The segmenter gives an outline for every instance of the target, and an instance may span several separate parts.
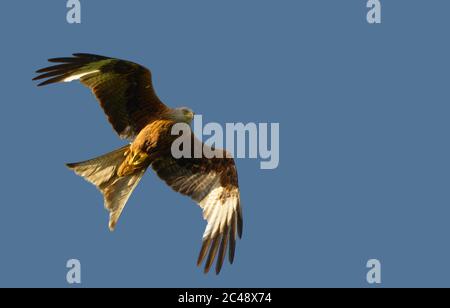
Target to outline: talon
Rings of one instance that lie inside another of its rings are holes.
[[[146,153],[140,152],[134,155],[132,159],[132,165],[139,165],[145,161],[147,159],[148,155]]]

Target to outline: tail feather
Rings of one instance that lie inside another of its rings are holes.
[[[129,146],[126,146],[104,155],[96,158],[81,162],[76,163],[72,163],[66,164],[67,167],[73,170],[76,174],[80,176],[97,187],[101,190],[103,186],[108,186],[124,159]]]
[[[110,186],[106,187],[102,193],[104,194],[105,206],[110,212],[109,229],[113,232],[124,208],[129,198],[134,190],[137,186],[140,181],[146,170],[147,169],[142,169],[133,174],[124,176],[116,179]]]
[[[96,186],[100,190],[104,197],[104,204],[106,209],[110,212],[109,229],[113,231],[122,212],[129,198],[141,179],[147,169],[146,167],[136,170],[130,174],[119,176],[118,172],[125,160],[130,146],[126,146],[105,155],[89,160],[83,162],[67,164],[67,166],[77,174]]]

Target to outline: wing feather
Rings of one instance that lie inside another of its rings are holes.
[[[91,89],[93,93],[99,101],[115,131],[123,138],[133,139],[148,122],[152,118],[164,112],[168,109],[158,98],[153,88],[150,70],[132,62],[96,55],[81,53],[75,53],[73,57],[53,58],[48,61],[59,64],[38,70],[39,75],[32,80],[44,80],[37,86],[42,86],[60,82],[67,82],[78,80],[83,84]]]
[[[236,242],[236,236],[242,237],[242,213],[240,203],[240,197],[236,167],[233,158],[208,158],[189,158],[174,159],[169,153],[158,158],[152,163],[152,167],[158,175],[162,179],[174,190],[190,197],[199,204],[203,211],[203,218],[208,221],[203,236],[202,244],[196,265],[201,265],[205,259],[205,273],[209,272],[216,259],[216,274],[220,273],[228,249],[230,264],[234,261]]]
[[[226,224],[224,227],[224,229],[222,235],[222,240],[219,251],[218,258],[216,265],[216,274],[220,273],[225,257],[227,247],[228,239],[228,232],[229,226]]]

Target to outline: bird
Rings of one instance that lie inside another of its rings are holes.
[[[237,170],[234,159],[226,150],[214,148],[202,143],[189,128],[195,114],[188,107],[170,108],[159,99],[153,87],[151,71],[145,67],[130,61],[87,53],[75,53],[69,57],[53,58],[48,60],[53,65],[36,71],[37,76],[32,80],[40,80],[38,87],[63,82],[79,81],[93,92],[118,137],[129,141],[127,145],[101,156],[76,163],[68,163],[67,167],[97,187],[104,197],[104,206],[109,212],[109,229],[113,231],[130,196],[148,169],[153,170],[156,175],[175,191],[189,197],[200,206],[204,219],[207,223],[202,239],[200,252],[197,261],[197,266],[204,264],[204,274],[208,273],[216,260],[215,273],[220,274],[227,253],[229,262],[233,265],[237,237],[242,238],[243,219]],[[195,145],[222,154],[212,157],[198,156],[174,157],[171,150],[171,145],[180,135],[171,133],[175,124],[188,124],[190,135],[186,137]]]

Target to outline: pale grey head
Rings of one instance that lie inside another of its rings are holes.
[[[172,119],[178,122],[182,122],[190,124],[192,121],[194,117],[194,113],[190,108],[184,107],[174,108],[171,115]]]

